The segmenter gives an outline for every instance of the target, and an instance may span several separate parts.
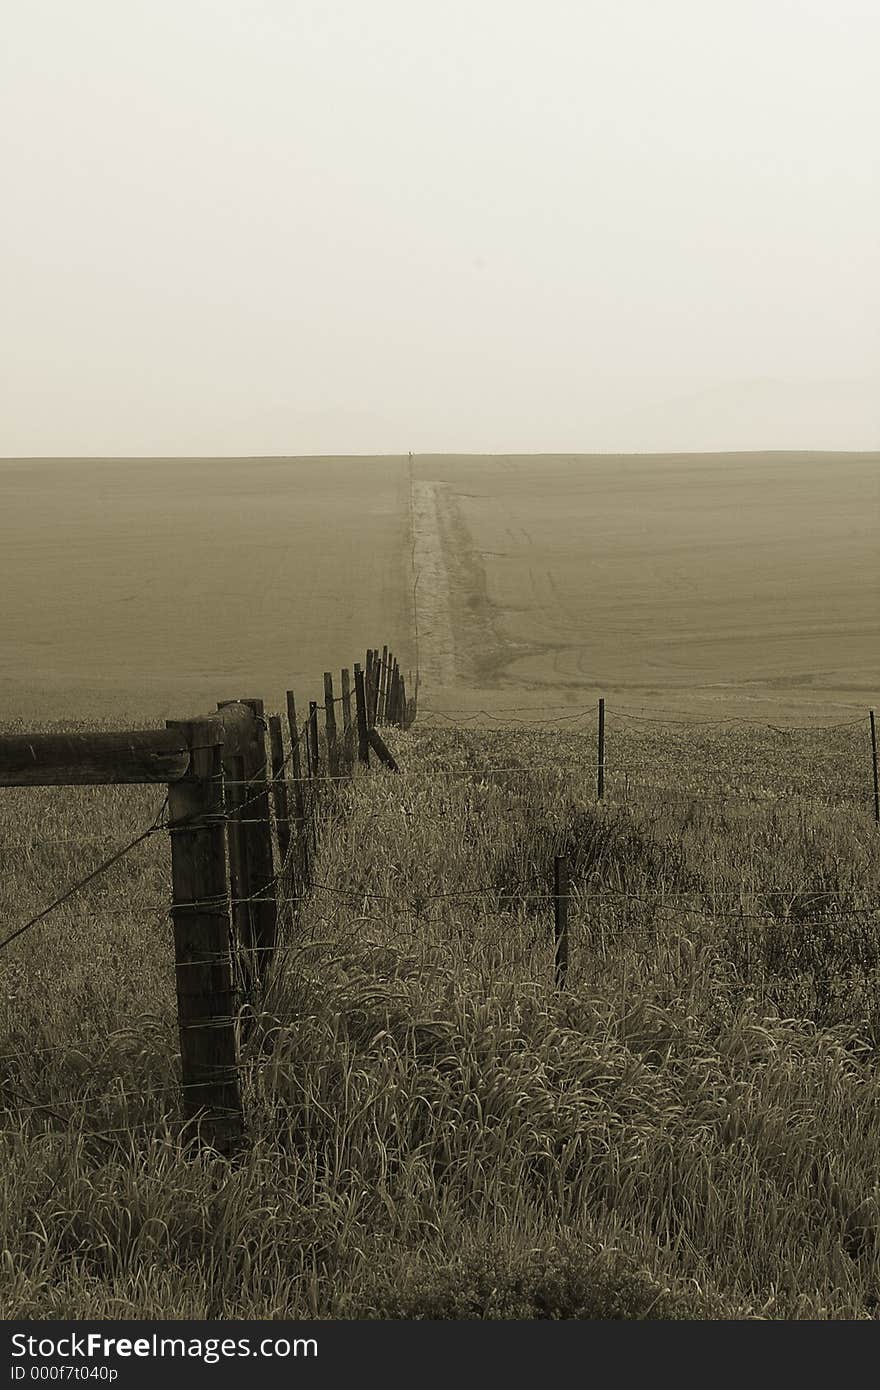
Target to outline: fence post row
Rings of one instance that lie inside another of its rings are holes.
[[[597,799],[601,801],[604,797],[605,769],[605,698],[600,698],[598,704],[598,739],[597,762]]]
[[[200,1138],[227,1155],[240,1146],[244,1128],[235,1031],[235,997],[230,949],[229,911],[224,830],[223,771],[224,727],[219,721],[167,721],[167,729],[183,732],[191,750],[189,771],[183,778],[168,784],[173,902],[172,906],[184,1113],[198,1128]]]
[[[276,949],[278,928],[276,881],[294,846],[297,854],[298,892],[311,880],[309,823],[315,796],[306,797],[300,742],[305,731],[306,776],[313,782],[319,771],[317,703],[311,700],[306,730],[299,731],[294,691],[286,691],[291,777],[287,779],[281,716],[266,718],[263,701],[253,698],[219,702],[215,716],[166,721],[166,729],[80,734],[3,735],[0,786],[167,784],[168,826],[171,836],[172,908],[184,1116],[202,1142],[227,1155],[237,1151],[245,1134],[236,1035],[238,1001],[251,998]],[[377,648],[367,651],[369,681],[358,663],[354,667],[355,711],[348,667],[342,671],[343,757],[348,769],[353,763],[355,742],[359,761],[368,767],[370,745],[388,768],[400,770],[374,726],[379,702],[389,721],[399,720],[406,705],[397,661],[391,665],[386,646],[381,664]],[[339,775],[340,751],[331,673],[324,674],[328,761],[332,776]],[[278,874],[273,839],[273,808],[279,860]]]

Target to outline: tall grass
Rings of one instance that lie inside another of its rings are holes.
[[[584,735],[453,733],[423,727],[392,737],[402,776],[372,772],[324,803],[314,891],[285,922],[284,943],[242,1058],[250,1146],[237,1164],[185,1155],[177,1142],[177,1053],[166,846],[158,836],[0,956],[1,1302],[5,1317],[876,1317],[880,1304],[880,1085],[877,1078],[880,839],[869,817],[862,733],[760,735],[732,729],[616,733],[606,804],[593,801],[592,740]],[[155,813],[155,791],[5,793],[2,826],[4,919],[14,925],[103,855],[103,836],[124,840]],[[570,855],[572,960],[566,992],[552,990],[552,861]],[[756,800],[706,800],[723,792]]]

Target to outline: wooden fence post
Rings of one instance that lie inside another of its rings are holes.
[[[361,764],[369,767],[368,722],[364,675],[359,664],[355,662],[354,671],[358,744],[358,758]]]
[[[298,725],[294,691],[287,690],[286,698],[289,734],[291,746],[291,769],[293,781],[294,802],[297,836],[300,879],[303,886],[308,883],[310,875],[305,792],[304,793],[301,753],[301,731]]]
[[[290,847],[291,839],[287,782],[285,778],[285,761],[281,720],[280,715],[271,715],[268,719],[272,776],[272,787],[274,799],[277,836],[282,868],[286,863]]]
[[[346,771],[350,773],[353,761],[353,718],[352,711],[350,673],[348,668],[342,668],[341,675],[342,709],[343,713],[343,761]]]
[[[875,711],[870,709],[870,729],[872,753],[873,786],[874,798],[874,813],[875,823],[880,824],[880,780],[878,780],[877,738],[876,733]]]
[[[555,984],[558,990],[564,988],[567,974],[569,955],[568,922],[569,881],[568,861],[566,857],[562,856],[554,859]]]
[[[407,706],[406,683],[404,677],[401,675],[399,690],[399,722],[402,729],[407,729]]]
[[[382,725],[385,720],[387,693],[388,647],[384,645],[382,651],[381,662],[379,668],[378,698],[375,724]]]
[[[309,701],[309,710],[308,740],[310,753],[310,771],[313,779],[317,778],[319,771],[319,744],[317,710],[318,706],[316,701]]]
[[[374,693],[376,685],[375,650],[371,648],[366,652],[365,683],[366,715],[368,726],[372,726],[375,721],[375,702]]]
[[[398,663],[395,657],[391,662],[389,674],[389,682],[386,719],[389,724],[396,725],[398,721],[397,714],[398,676]]]
[[[223,730],[219,723],[204,721],[166,721],[166,728],[185,730],[191,749],[189,774],[168,786],[173,896],[172,919],[173,923],[184,1112],[188,1120],[199,1124],[199,1137],[210,1147],[230,1155],[241,1145],[244,1127],[235,1028],[235,998],[230,950],[229,898],[226,874],[222,757]]]
[[[247,880],[245,895],[251,902],[254,931],[255,972],[258,979],[263,977],[275,949],[277,933],[277,913],[269,786],[267,771],[264,704],[262,700],[250,698],[237,702],[249,707],[254,716],[251,737],[244,753],[245,799],[240,806],[245,852]]]
[[[605,770],[605,698],[600,698],[598,704],[598,750],[597,773],[597,799],[602,800],[604,796]]]
[[[332,673],[326,671],[323,676],[328,772],[330,778],[336,778],[339,774],[339,762],[337,732]]]
[[[254,950],[256,943],[256,929],[254,919],[254,905],[248,902],[249,883],[245,834],[246,828],[240,824],[243,804],[247,799],[244,757],[224,754],[223,765],[225,784],[226,832],[228,851],[232,922],[233,926],[233,964],[243,999],[250,999],[254,986]]]

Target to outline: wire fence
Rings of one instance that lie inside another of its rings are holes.
[[[149,822],[0,940],[1,953],[158,834],[203,833],[208,825],[238,830],[267,826],[262,804],[279,793],[293,793],[300,822],[290,835],[295,813],[274,800],[271,815],[277,851],[271,877],[245,893],[152,902],[121,897],[87,905],[91,915],[167,918],[213,911],[232,921],[239,910],[270,905],[295,917],[308,904],[335,903],[330,919],[323,908],[315,909],[311,931],[326,931],[324,940],[304,933],[267,948],[251,940],[243,952],[251,963],[274,958],[277,965],[370,945],[370,925],[456,926],[449,913],[481,914],[482,926],[472,944],[475,951],[504,953],[505,964],[520,963],[546,970],[546,956],[554,952],[554,918],[560,899],[552,885],[484,883],[454,890],[403,883],[379,892],[374,884],[335,883],[315,877],[312,862],[322,837],[357,809],[365,825],[357,788],[377,785],[357,778],[350,696],[329,697],[322,703],[311,701],[309,715],[292,728],[282,760],[247,777],[222,776],[223,790],[236,794],[217,813],[190,821],[169,817],[167,796]],[[584,801],[594,801],[587,745],[578,759],[574,743],[566,744],[568,759],[545,767],[531,755],[473,762],[473,744],[490,736],[474,722],[485,716],[509,726],[490,735],[511,750],[519,733],[586,739],[604,725],[594,709],[553,706],[537,718],[531,706],[512,706],[499,711],[420,711],[419,756],[410,768],[402,754],[401,776],[379,785],[389,788],[384,800],[372,791],[372,822],[387,819],[390,803],[415,782],[515,791],[517,780],[529,776],[533,787],[546,783],[546,803],[552,806],[560,777],[583,787]],[[873,927],[880,915],[880,902],[841,903],[839,890],[792,889],[791,883],[722,893],[704,890],[645,893],[575,881],[564,894],[570,932],[580,930],[580,948],[589,949],[597,929],[604,940],[633,933],[632,909],[640,908],[655,922],[743,928],[813,918]],[[644,761],[623,756],[607,760],[600,749],[599,761],[609,802],[623,805],[646,794],[693,803],[815,804],[827,808],[868,805],[872,799],[869,787],[808,792],[730,787],[706,790],[678,783],[650,782]],[[90,1089],[81,1097],[43,1102],[23,1094],[5,1075],[0,1076],[0,1107],[7,1096],[17,1117],[26,1114],[63,1123],[97,1105],[142,1107],[146,1098],[204,1092],[205,1078],[239,1072],[254,1080],[254,1057],[212,1067],[206,1063],[198,1081],[176,1080],[128,1090],[109,1079],[100,1099]],[[630,707],[611,705],[606,712],[615,720],[629,720],[680,747],[679,728],[710,730],[727,724],[779,735],[822,735],[866,728],[865,719],[783,726],[743,717],[704,719],[662,718]],[[101,835],[25,835],[20,831],[1,846],[7,852],[36,844],[77,847],[107,843]],[[243,1015],[239,1007],[201,1020],[180,1022],[180,1034],[241,1028]],[[861,780],[866,764],[852,752],[828,751],[825,763]],[[226,951],[168,963],[175,976],[231,960]],[[0,1052],[0,1070],[29,1064],[52,1049]],[[432,742],[438,729],[467,761],[462,766],[446,765]],[[319,759],[326,766],[333,737],[347,749],[348,766],[337,772],[319,770]],[[86,1138],[107,1139],[133,1131],[127,1124],[80,1131]],[[233,936],[231,957],[236,979],[231,998],[241,997],[241,946]],[[373,663],[373,682],[390,679],[397,666],[377,656]],[[755,758],[724,764],[745,779],[755,776]],[[345,729],[334,731],[328,710],[342,704],[346,712]],[[423,807],[430,817],[458,814],[458,805]],[[354,802],[346,809],[338,794],[344,784],[354,787]],[[306,770],[292,776],[291,766],[304,753]],[[290,842],[281,849],[280,826],[286,818]],[[323,743],[316,742],[317,719],[324,716]],[[75,1048],[64,1060],[67,1071],[76,1063]],[[405,817],[419,815],[418,808],[401,807]]]

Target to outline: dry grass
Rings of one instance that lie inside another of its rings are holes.
[[[0,956],[0,1163],[2,1243],[0,1310],[7,1317],[873,1317],[880,1306],[880,1087],[879,1076],[880,839],[869,816],[863,731],[759,735],[733,728],[614,735],[614,755],[628,772],[611,775],[608,804],[592,801],[592,738],[574,733],[461,734],[422,728],[394,737],[404,775],[371,774],[326,803],[316,889],[291,924],[242,1070],[252,1143],[239,1164],[184,1157],[176,1141],[176,1046],[166,847],[159,836]],[[155,814],[155,791],[4,793],[2,831],[4,920],[14,925],[103,852],[70,839],[125,839]],[[549,883],[554,854],[572,857],[572,967],[565,995],[553,992]],[[723,788],[760,798],[742,802],[698,800]],[[672,797],[651,787],[675,779],[683,790]]]

